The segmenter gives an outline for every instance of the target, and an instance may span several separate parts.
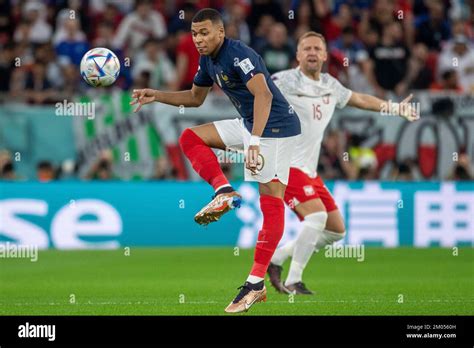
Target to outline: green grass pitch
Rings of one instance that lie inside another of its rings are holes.
[[[226,315],[223,310],[238,292],[236,288],[243,283],[251,266],[253,250],[241,250],[237,257],[232,247],[226,248],[131,248],[129,257],[124,255],[124,250],[106,251],[39,251],[38,262],[32,262],[28,259],[0,259],[0,315]],[[268,302],[254,305],[246,315],[474,315],[474,248],[460,248],[457,256],[453,256],[453,250],[440,248],[421,249],[407,248],[386,249],[366,247],[365,260],[328,258],[322,253],[315,254],[305,272],[304,279],[308,287],[317,293],[313,296],[293,296],[277,294],[267,281]],[[70,303],[72,294],[75,298],[75,303]],[[285,275],[289,265],[288,261],[285,265]]]

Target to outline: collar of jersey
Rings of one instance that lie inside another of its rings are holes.
[[[229,39],[226,37],[225,36],[224,41],[217,54],[215,58],[210,57],[212,61],[217,61],[221,55],[225,48],[228,44]]]
[[[321,85],[321,74],[323,73],[320,73],[319,80],[314,80],[306,76],[301,70],[299,66],[296,68],[298,72],[301,76],[304,81],[310,83],[314,85],[319,86]]]

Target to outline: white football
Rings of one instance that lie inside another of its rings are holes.
[[[116,80],[120,72],[120,63],[116,55],[110,49],[98,47],[99,48],[94,48],[88,51],[83,57],[80,65],[81,75],[88,84],[95,87],[104,87],[112,85]]]

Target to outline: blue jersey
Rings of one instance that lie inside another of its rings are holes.
[[[255,75],[261,73],[265,76],[266,82],[273,96],[270,114],[265,128],[261,137],[277,138],[294,136],[301,133],[299,118],[272,80],[265,66],[262,58],[252,49],[240,41],[225,38],[224,42],[215,58],[208,56],[201,56],[198,70],[194,78],[194,84],[198,86],[209,87],[214,83],[218,84],[234,105],[243,119],[247,130],[251,132],[253,125],[253,119],[254,97],[245,85]]]

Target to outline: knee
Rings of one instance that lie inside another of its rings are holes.
[[[328,213],[325,211],[318,211],[320,212],[316,212],[308,214],[304,217],[303,225],[320,230],[322,230],[325,228],[328,217]]]
[[[277,180],[266,183],[259,183],[259,192],[260,196],[269,196],[283,200],[286,187],[284,184],[282,184],[277,178]]]
[[[186,128],[182,133],[179,138],[179,144],[182,150],[185,151],[194,145],[199,143],[199,141],[203,142],[202,141],[191,128]]]
[[[346,231],[345,227],[344,222],[340,221],[340,222],[336,224],[331,226],[331,228],[326,228],[332,232],[342,234],[340,235],[345,235]]]
[[[337,211],[333,211],[329,213],[329,217],[326,226],[326,230],[336,233],[344,235],[346,231],[344,220],[340,213]]]
[[[338,228],[331,230],[332,232],[337,233],[343,235],[345,235],[346,231],[345,232],[345,227],[343,226],[340,228]]]
[[[182,148],[182,146],[187,143],[192,136],[194,132],[189,128],[186,128],[181,134],[179,138],[179,144],[180,144]]]

